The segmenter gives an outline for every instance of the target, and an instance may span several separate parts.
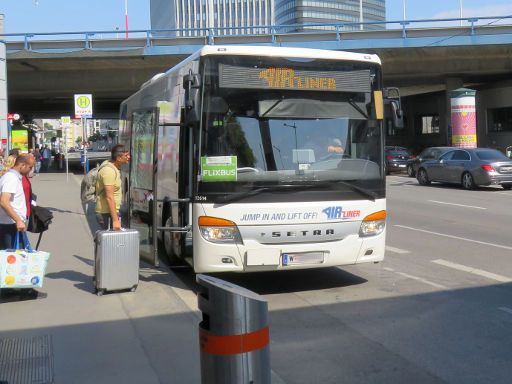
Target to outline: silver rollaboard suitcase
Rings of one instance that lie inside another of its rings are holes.
[[[121,231],[111,231],[107,230],[97,231],[95,235],[95,291],[98,296],[102,296],[105,291],[126,290],[136,291],[139,279],[139,233],[135,230],[126,229]]]

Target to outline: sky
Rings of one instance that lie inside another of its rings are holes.
[[[106,31],[124,30],[125,22],[125,0],[90,0],[86,1],[72,0],[0,0],[0,13],[5,15],[5,28],[4,33],[35,33],[58,32]],[[478,16],[507,16],[512,15],[512,0],[507,0],[386,0],[386,8],[387,20],[403,20],[403,6],[405,1],[406,19],[426,19],[459,17],[459,3],[463,1],[463,17]],[[128,0],[129,30],[143,30],[150,29],[150,0]]]

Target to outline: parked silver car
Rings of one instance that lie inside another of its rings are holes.
[[[445,153],[436,160],[428,160],[421,163],[417,172],[417,179],[420,185],[428,185],[433,181],[447,183],[453,183],[460,184],[466,189],[472,189],[478,185],[500,185],[505,189],[512,189],[512,160],[497,150],[488,148],[454,148]]]

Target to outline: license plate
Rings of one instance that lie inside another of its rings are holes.
[[[507,166],[505,167],[501,167],[500,171],[504,173],[508,173],[512,172],[512,167]]]
[[[282,262],[283,266],[293,265],[314,264],[320,264],[324,262],[324,252],[308,252],[304,253],[282,253]]]
[[[403,164],[402,164],[400,165],[399,166],[399,167],[404,168],[407,166]]]

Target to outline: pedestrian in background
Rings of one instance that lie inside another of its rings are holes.
[[[42,161],[41,153],[39,149],[39,146],[36,146],[36,148],[34,150],[35,165],[34,170],[35,174],[38,175],[41,169],[41,159]]]
[[[121,203],[122,191],[121,175],[120,170],[123,164],[128,164],[130,157],[129,151],[121,144],[116,144],[111,151],[111,159],[104,162],[98,171],[96,182],[96,216],[98,223],[102,229],[120,230],[121,228],[119,213]]]
[[[49,150],[48,145],[45,145],[41,153],[42,159],[42,171],[44,172],[48,172],[49,170],[51,159],[52,154],[51,153],[50,148]]]

